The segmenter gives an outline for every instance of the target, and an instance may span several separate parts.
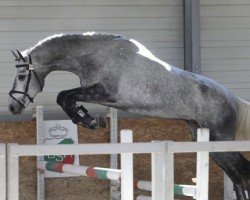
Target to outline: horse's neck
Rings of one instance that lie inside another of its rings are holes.
[[[47,65],[46,64],[42,70],[44,70],[44,72],[46,75],[46,76],[50,73],[54,71],[65,71],[73,73],[77,75],[78,73],[79,75],[79,68],[78,66],[80,65],[75,64],[74,58],[70,59],[70,58],[66,59],[63,59],[59,61],[52,64]]]
[[[71,72],[77,75],[77,76],[81,76],[82,69],[84,68],[85,63],[83,62],[84,54],[89,56],[95,54],[102,44],[102,42],[95,42],[98,40],[102,40],[101,36],[100,38],[96,38],[93,43],[93,40],[84,40],[84,45],[81,45],[83,41],[75,42],[75,46],[72,46],[72,42],[70,41],[61,41],[61,43],[55,44],[51,43],[46,45],[43,47],[38,47],[40,51],[40,52],[34,50],[34,54],[39,54],[39,62],[43,62],[36,65],[40,67],[39,71],[40,70],[45,77],[44,78],[50,73],[54,71],[64,71]],[[58,49],[55,54],[54,49],[58,44]],[[62,42],[64,43],[63,44],[65,48],[62,48]],[[51,45],[55,45],[52,48]],[[74,53],[70,52],[74,50]],[[112,42],[112,38],[110,41]],[[91,45],[88,44],[91,43]],[[43,55],[45,56],[40,56]]]
[[[34,61],[34,66],[42,78],[43,77],[45,80],[45,77],[49,74],[54,71],[65,71],[73,73],[77,75],[79,75],[79,64],[75,63],[77,62],[75,57],[70,57],[65,53],[67,52],[61,52],[65,54],[57,55],[54,56],[56,57],[60,57],[63,59],[57,59],[59,60],[54,59],[50,60],[44,56],[44,61],[42,56],[37,63],[35,59]]]

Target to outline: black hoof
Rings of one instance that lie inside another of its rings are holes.
[[[95,129],[98,125],[96,119],[93,119],[87,127],[90,129]]]
[[[73,106],[71,111],[70,114],[68,114],[73,122],[74,123],[90,129],[94,129],[97,127],[106,128],[107,126],[106,122],[105,121],[104,117],[99,117],[97,116],[94,118],[88,114],[88,111],[82,106]]]
[[[77,115],[76,114],[73,118],[72,116],[71,119],[73,123],[87,128],[94,129],[96,128],[98,124],[97,125],[96,119],[95,119],[88,114],[85,115],[81,117]]]
[[[107,125],[104,117],[98,117],[94,119],[95,118],[93,118],[88,126],[88,128],[93,129],[97,128],[95,127],[106,128],[107,126]]]
[[[107,124],[104,117],[99,117],[98,120],[98,126],[102,128],[106,128],[107,126]]]
[[[91,117],[91,119],[90,123],[86,124],[87,123],[82,123],[82,126],[84,126],[90,129],[95,129],[96,127],[105,128],[107,127],[107,125],[104,117],[100,117],[94,118]]]
[[[81,122],[77,121],[79,122],[73,121],[72,120],[73,123],[81,126],[85,128],[88,128],[93,130],[94,129],[98,126],[97,125],[95,122],[88,124],[86,124],[80,121]]]

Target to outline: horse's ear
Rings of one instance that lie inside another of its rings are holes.
[[[23,56],[20,51],[16,49],[17,53],[18,53],[18,57],[24,62],[26,62],[25,58]]]
[[[20,61],[22,59],[20,58],[19,57],[15,52],[16,51],[12,50],[11,51],[15,58],[15,61]]]

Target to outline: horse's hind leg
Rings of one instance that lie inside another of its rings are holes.
[[[246,174],[244,174],[245,186],[248,194],[249,200],[250,198],[250,163],[249,160],[245,167]]]
[[[210,153],[210,155],[215,162],[221,167],[230,178],[233,181],[236,193],[237,199],[240,200],[246,200],[246,196],[244,190],[244,185],[246,185],[246,188],[248,192],[249,195],[250,193],[250,162],[241,155],[240,153],[236,152],[229,152],[223,153],[225,152],[221,153]],[[193,121],[187,121],[187,123],[191,132],[192,138],[195,142],[197,139],[197,129],[201,127],[199,125],[197,122]],[[212,135],[214,131],[212,131],[210,135]]]
[[[247,177],[246,184],[246,191],[247,189],[249,200],[250,198],[250,162],[248,162],[247,168],[247,172],[248,172],[246,176]]]
[[[238,152],[211,152],[210,155],[214,162],[222,168],[229,177],[233,183],[235,189],[237,200],[246,200],[245,187],[248,172],[247,168],[249,161]],[[215,128],[217,129],[210,129],[210,140],[213,141],[229,141],[234,139],[234,128],[233,123],[222,123],[224,124],[222,128],[218,127]],[[224,129],[221,131],[216,131],[214,130]]]
[[[248,164],[248,160],[243,157],[240,153],[236,152],[217,152],[215,153],[210,153],[210,155],[215,162],[221,167],[230,178],[234,184],[236,195],[238,200],[245,200],[247,199],[245,194],[244,185],[245,182],[247,178],[247,171],[246,167],[250,164]]]
[[[190,130],[192,138],[193,141],[197,141],[197,129],[201,127],[200,126],[196,121],[187,121],[188,126]]]

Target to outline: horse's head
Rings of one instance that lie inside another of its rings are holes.
[[[22,55],[20,51],[16,50],[16,52],[12,51],[13,54],[17,63],[15,66],[17,70],[12,89],[9,93],[9,110],[14,114],[20,114],[23,109],[31,102],[33,102],[33,98],[36,96],[37,92],[38,94],[41,90],[42,92],[43,84],[39,78],[38,74],[32,65],[32,60],[30,55],[29,55],[25,57]]]

